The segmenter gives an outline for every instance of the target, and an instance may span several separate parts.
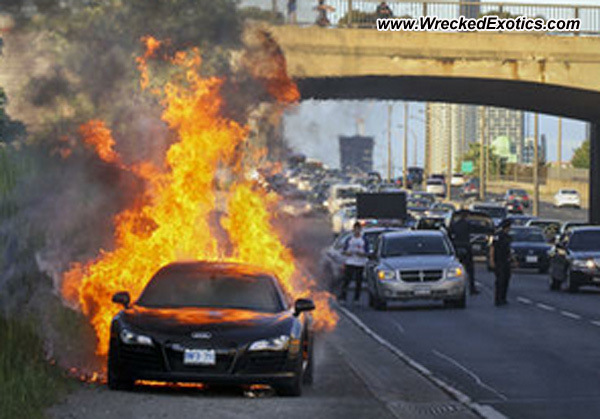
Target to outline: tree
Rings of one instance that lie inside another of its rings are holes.
[[[26,133],[25,126],[19,121],[12,120],[5,110],[5,107],[7,103],[7,99],[6,95],[0,87],[0,143],[6,143],[11,142],[19,138],[23,138]]]
[[[574,152],[574,154],[571,160],[571,164],[576,168],[590,169],[590,140],[586,139]]]
[[[464,161],[473,161],[473,175],[477,177],[480,172],[479,165],[480,164],[481,148],[479,143],[470,143],[467,152],[462,157],[460,165]],[[504,174],[505,166],[502,161],[502,158],[496,154],[493,147],[488,146],[484,146],[484,153],[487,153],[489,161],[489,166],[490,174],[495,173]]]

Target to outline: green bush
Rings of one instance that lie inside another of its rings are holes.
[[[36,332],[32,321],[20,321],[8,320],[0,315],[0,419],[9,418],[44,418],[44,409],[57,401],[60,396],[67,390],[68,381],[55,366],[51,365],[44,359],[43,344]]]

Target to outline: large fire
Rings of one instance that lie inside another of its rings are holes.
[[[171,61],[183,74],[162,86],[164,112],[162,118],[179,138],[168,150],[164,159],[164,167],[157,167],[148,162],[130,166],[126,165],[113,147],[115,142],[108,127],[100,121],[92,121],[82,126],[80,131],[86,144],[94,149],[101,159],[130,171],[147,182],[145,194],[135,197],[134,204],[115,216],[114,250],[101,250],[96,259],[84,264],[75,264],[63,275],[62,296],[72,304],[79,306],[92,323],[98,337],[97,354],[106,355],[108,348],[111,318],[120,310],[110,299],[115,292],[127,290],[136,298],[152,275],[162,266],[174,261],[188,259],[237,261],[252,264],[277,274],[286,290],[294,297],[311,296],[316,302],[315,322],[317,327],[325,329],[335,326],[337,316],[329,307],[327,293],[316,291],[313,281],[303,276],[296,265],[291,251],[283,245],[272,224],[269,209],[273,199],[258,187],[240,178],[226,195],[227,203],[226,216],[221,222],[233,247],[233,254],[225,254],[224,244],[219,242],[210,218],[218,208],[215,187],[216,173],[221,165],[239,165],[239,156],[248,131],[245,127],[223,116],[220,89],[224,80],[217,78],[205,78],[200,75],[201,57],[197,50],[177,53]],[[145,37],[147,51],[137,62],[142,74],[142,88],[149,84],[147,61],[160,46],[160,42]],[[277,85],[292,89],[291,93],[276,95],[285,98],[296,97],[296,87],[291,83],[286,84],[277,79]]]

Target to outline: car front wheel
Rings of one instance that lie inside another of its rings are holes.
[[[288,383],[277,385],[274,389],[277,395],[284,397],[298,397],[302,395],[303,370],[302,359],[298,364],[295,375]]]
[[[108,367],[107,376],[108,385],[109,389],[114,390],[133,390],[136,381],[132,378],[123,374],[120,370],[118,363],[118,347],[115,342],[111,342],[109,350],[108,361]]]
[[[570,269],[567,269],[566,273],[567,291],[571,293],[575,293],[577,292],[579,287],[577,283],[574,281],[572,273]]]

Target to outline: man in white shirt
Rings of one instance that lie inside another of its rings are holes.
[[[367,261],[368,245],[362,234],[362,227],[360,223],[356,222],[353,227],[353,235],[348,238],[344,244],[343,253],[346,257],[344,272],[344,279],[340,296],[340,300],[345,300],[347,295],[347,290],[350,283],[354,280],[355,286],[354,301],[358,301],[360,297],[362,284],[364,267]]]

